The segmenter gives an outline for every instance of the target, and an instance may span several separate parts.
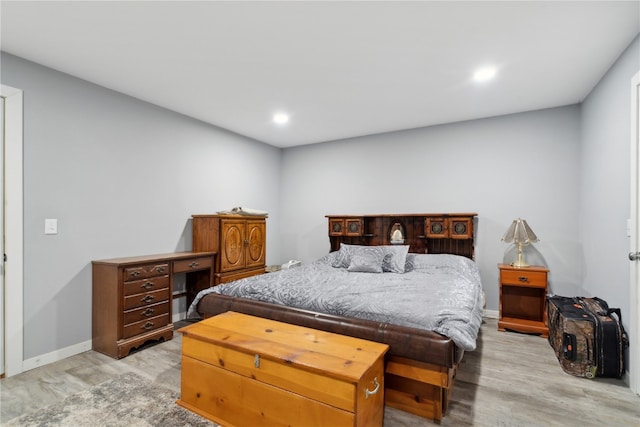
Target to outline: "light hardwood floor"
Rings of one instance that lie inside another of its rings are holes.
[[[547,341],[537,336],[507,332],[498,332],[496,319],[485,319],[478,342],[478,349],[465,355],[458,373],[450,407],[441,425],[446,426],[627,426],[640,426],[640,397],[631,392],[621,380],[609,379],[588,380],[571,376],[562,371]],[[173,340],[148,347],[121,360],[115,360],[101,354],[91,351],[39,368],[0,381],[0,424],[20,415],[54,403],[70,395],[115,377],[126,371],[135,372],[165,387],[178,391],[180,382],[180,357],[181,335],[176,333]],[[385,426],[412,426],[434,425],[429,421],[388,407],[385,411]]]

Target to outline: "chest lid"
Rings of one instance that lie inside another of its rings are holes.
[[[380,360],[388,349],[388,345],[299,326],[234,312],[226,312],[180,329],[187,340],[196,340],[247,354],[253,358],[254,364],[259,365],[262,359],[293,366],[297,368],[356,383],[376,361]]]

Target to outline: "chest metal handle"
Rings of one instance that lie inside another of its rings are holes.
[[[375,385],[374,389],[373,390],[365,389],[365,397],[367,400],[369,396],[377,394],[380,388],[380,385],[377,379],[377,377],[375,377],[373,381]]]

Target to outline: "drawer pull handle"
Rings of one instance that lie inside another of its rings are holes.
[[[165,271],[165,267],[157,267],[156,270],[158,272],[163,273]]]
[[[148,317],[149,317],[154,313],[154,309],[151,308],[147,308],[146,310],[142,312],[142,315]]]
[[[255,368],[259,368],[260,366],[260,355],[258,354],[257,353],[254,357],[254,364]]]
[[[190,263],[189,266],[189,267],[193,268],[198,266],[199,265],[198,262],[194,261]]]
[[[148,330],[153,328],[154,324],[153,322],[147,321],[143,326],[142,324],[141,329],[143,329]]]
[[[377,394],[380,388],[380,385],[377,379],[377,377],[375,377],[373,381],[375,385],[374,389],[370,391],[369,389],[365,389],[365,397],[367,400],[369,396]]]
[[[131,273],[130,271],[130,276],[135,277],[136,277],[141,273],[138,271],[132,271]]]
[[[145,297],[141,299],[142,302],[147,303],[148,303],[154,300],[155,298],[154,296],[150,295],[146,295]]]
[[[155,285],[151,282],[147,282],[143,284],[142,283],[141,288],[147,290],[153,287]]]
[[[528,282],[528,277],[524,276],[519,276],[518,279],[521,282]]]

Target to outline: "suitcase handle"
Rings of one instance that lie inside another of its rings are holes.
[[[607,315],[616,314],[618,318],[619,323],[622,323],[621,315],[621,311],[620,308],[609,308],[606,313]]]
[[[576,339],[575,335],[571,334],[563,333],[563,352],[564,358],[568,360],[575,361],[576,359]]]
[[[622,344],[625,349],[629,346],[629,342],[628,337],[624,328],[621,317],[621,312],[620,308],[609,308],[607,313],[608,315],[615,314],[618,318],[618,322],[621,330],[622,338]]]

